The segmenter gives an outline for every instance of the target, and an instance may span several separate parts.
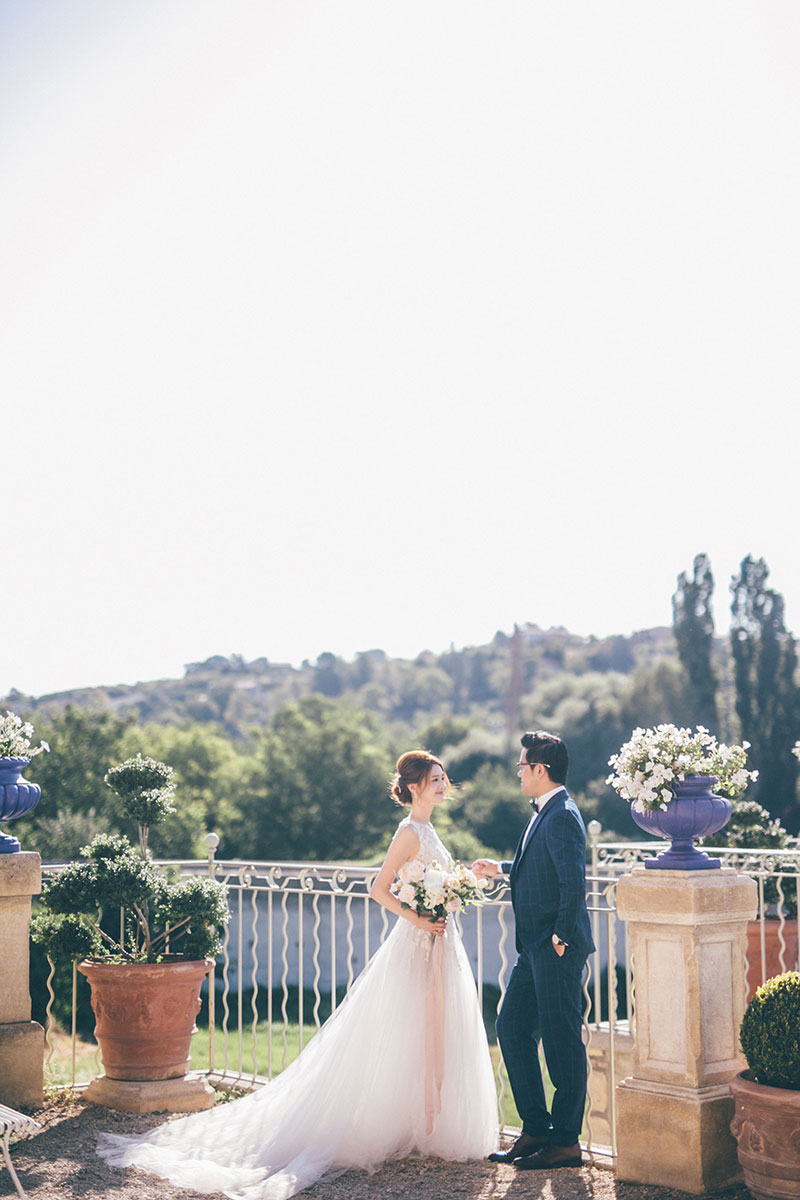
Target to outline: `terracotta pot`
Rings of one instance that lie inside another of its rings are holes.
[[[800,1196],[800,1092],[757,1084],[751,1078],[748,1070],[731,1079],[730,1087],[735,1106],[734,1116],[730,1128],[737,1141],[738,1158],[744,1174],[745,1184],[756,1200],[792,1200]]]
[[[95,1034],[101,1050],[106,1075],[111,1079],[133,1081],[170,1079],[185,1075],[190,1068],[190,1040],[196,1029],[195,1019],[200,1007],[200,987],[213,962],[210,958],[200,961],[155,964],[116,964],[86,960],[78,965],[78,970],[87,977],[91,988],[91,1002],[96,1020]]]
[[[783,928],[783,936],[785,944],[784,962],[786,966],[781,966],[781,947],[779,937],[779,920],[773,917],[764,919],[764,930],[766,974],[762,972],[761,939],[761,922],[757,920],[748,922],[747,933],[747,1002],[751,999],[758,987],[768,979],[785,972],[796,969],[798,958],[798,919],[786,919]]]

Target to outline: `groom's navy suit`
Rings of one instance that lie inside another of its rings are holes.
[[[579,1140],[586,1098],[587,1070],[586,1053],[582,1037],[582,977],[587,957],[594,949],[585,895],[585,863],[586,831],[578,809],[563,787],[546,801],[526,840],[523,833],[514,860],[501,863],[501,869],[509,875],[519,957],[511,975],[497,1022],[498,1037],[524,1132],[536,1135],[547,1132],[554,1145],[570,1146]],[[548,1071],[555,1090],[550,1113],[547,1108],[538,1057],[538,1043],[541,1038]],[[559,957],[551,941],[554,934],[568,945],[563,955]]]

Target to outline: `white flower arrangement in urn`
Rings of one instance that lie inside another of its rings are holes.
[[[38,754],[49,751],[49,744],[42,739],[38,746],[33,746],[31,740],[34,734],[34,726],[29,722],[25,722],[16,714],[7,709],[5,716],[0,717],[0,758],[14,758],[30,760]]]
[[[22,778],[22,773],[34,757],[41,753],[49,751],[49,744],[43,740],[35,747],[32,742],[34,732],[33,725],[10,710],[6,710],[5,716],[0,716],[0,822],[28,815],[37,805],[41,796],[41,787]],[[0,854],[16,853],[21,849],[19,839],[0,832]]]
[[[614,772],[606,780],[639,813],[665,811],[676,796],[675,784],[693,776],[712,776],[716,778],[715,792],[731,800],[742,794],[750,782],[757,778],[758,771],[746,769],[748,742],[730,746],[720,742],[706,729],[699,725],[695,731],[670,724],[661,724],[652,729],[635,728],[630,740],[608,761]]]

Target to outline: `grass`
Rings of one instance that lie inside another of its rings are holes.
[[[256,1037],[249,1026],[242,1031],[241,1048],[236,1034],[228,1035],[228,1071],[247,1079],[253,1075],[255,1058],[255,1074],[265,1077],[270,1076],[268,1025],[262,1020],[256,1027]],[[45,1083],[51,1086],[70,1086],[72,1082],[72,1043],[69,1034],[58,1031],[53,1034],[54,1053],[45,1068]],[[284,1059],[284,1027],[282,1023],[272,1023],[272,1076],[277,1075],[297,1057],[300,1049],[300,1029],[298,1023],[286,1026],[286,1047]],[[75,1084],[87,1084],[101,1069],[97,1061],[97,1047],[94,1042],[77,1039],[75,1056]],[[209,1070],[209,1030],[201,1027],[192,1039],[192,1069]],[[504,1097],[504,1123],[513,1127],[521,1124],[507,1082]],[[225,1063],[225,1039],[223,1031],[216,1029],[214,1037],[214,1069],[221,1072]],[[491,1045],[490,1050],[496,1078],[500,1055],[498,1045]],[[303,1043],[307,1044],[316,1031],[315,1025],[303,1025]]]

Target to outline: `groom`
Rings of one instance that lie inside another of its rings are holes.
[[[508,1151],[490,1155],[490,1160],[511,1163],[523,1170],[578,1166],[581,1162],[580,1134],[586,1101],[587,1063],[582,1034],[582,978],[587,957],[594,949],[585,895],[585,828],[580,813],[564,786],[568,765],[567,745],[558,737],[542,731],[524,733],[517,771],[523,794],[530,798],[534,812],[511,861],[478,860],[472,867],[476,874],[488,877],[508,873],[515,918],[517,957],[497,1020],[497,1033],[516,1104],[522,1120],[522,1132]],[[548,1113],[538,1056],[539,1039],[543,1046],[548,1073],[556,1090]]]

